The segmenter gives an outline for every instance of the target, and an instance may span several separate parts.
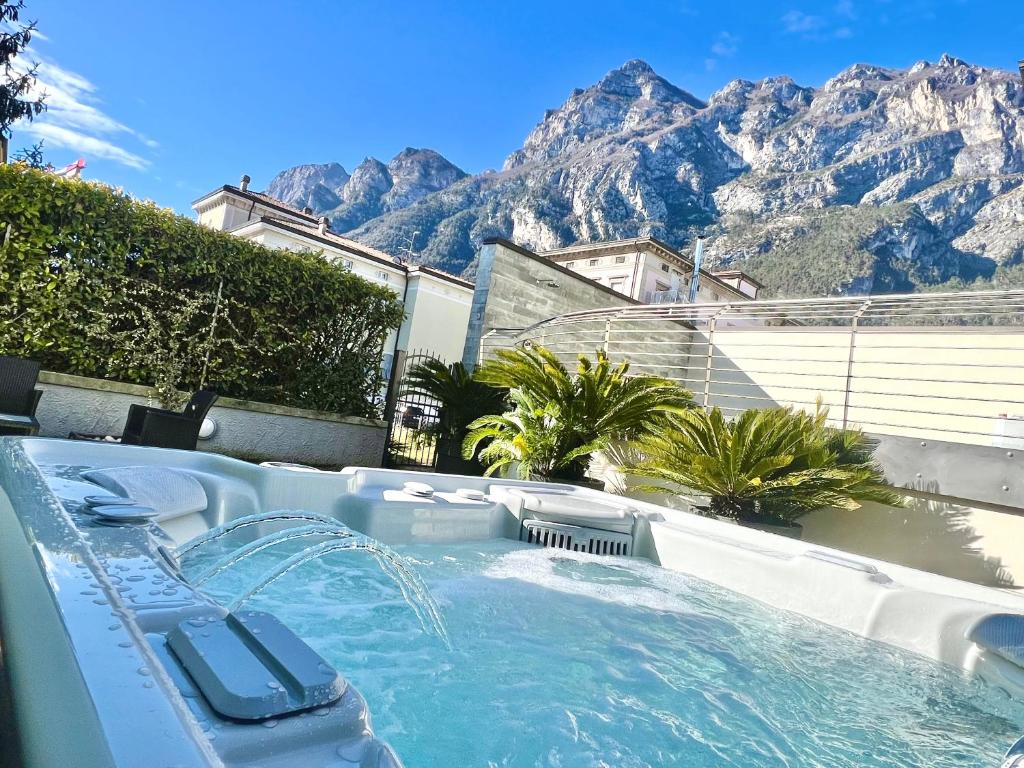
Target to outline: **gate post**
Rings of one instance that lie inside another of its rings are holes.
[[[387,424],[383,451],[381,461],[381,466],[386,466],[388,462],[389,449],[393,428],[394,414],[401,384],[403,379],[407,354],[407,350],[396,350],[387,390],[383,419]]]

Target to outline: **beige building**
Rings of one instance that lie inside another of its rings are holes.
[[[271,248],[315,252],[371,282],[386,286],[402,299],[407,314],[401,328],[391,335],[385,345],[384,370],[388,375],[396,351],[426,350],[445,360],[459,360],[462,356],[474,287],[472,283],[439,270],[423,266],[411,266],[388,254],[332,232],[325,218],[317,219],[309,209],[299,210],[267,195],[248,189],[248,177],[243,177],[240,186],[225,185],[196,200],[192,206],[200,223],[218,230],[225,231]]]
[[[654,238],[639,238],[572,246],[538,254],[630,298],[645,304],[686,302],[693,273],[693,260],[670,246]],[[716,302],[755,299],[763,285],[739,270],[712,272],[701,269],[697,302]]]

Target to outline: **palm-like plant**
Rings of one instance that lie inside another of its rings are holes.
[[[447,364],[437,358],[432,358],[413,367],[407,375],[407,392],[432,398],[440,402],[438,431],[441,438],[462,441],[469,423],[483,415],[501,412],[505,407],[506,391],[479,381],[470,374],[461,362]]]
[[[580,355],[574,374],[550,350],[537,346],[530,349],[502,350],[475,373],[478,380],[508,390],[511,410],[503,414],[483,416],[472,422],[463,447],[467,457],[486,441],[478,456],[488,466],[487,475],[516,463],[520,477],[526,478],[581,480],[590,464],[590,456],[616,440],[633,440],[649,432],[669,414],[682,412],[693,406],[690,393],[669,380],[649,375],[628,376],[628,361],[613,367],[604,351],[597,351],[595,363]]]
[[[826,507],[856,509],[863,500],[898,506],[903,502],[898,493],[886,485],[882,471],[872,458],[872,447],[860,429],[840,430],[826,426],[827,409],[819,407],[814,415],[788,408],[750,409],[728,422],[719,409],[686,411],[639,442],[643,458],[628,469],[631,473],[683,487],[710,496],[710,513],[740,520],[789,522],[811,510]],[[646,486],[644,490],[666,490],[662,487]]]

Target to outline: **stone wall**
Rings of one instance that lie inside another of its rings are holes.
[[[208,415],[216,427],[210,439],[200,439],[197,449],[257,461],[285,461],[325,467],[357,466],[380,467],[386,436],[386,424],[380,421],[222,397]],[[120,436],[130,404],[157,405],[151,398],[152,391],[145,386],[45,372],[40,374],[39,387],[43,392],[37,411],[41,436],[66,438],[70,432]]]
[[[474,366],[480,354],[481,340],[493,329],[525,328],[539,322],[562,314],[598,308],[633,305],[637,302],[504,239],[485,240],[479,254],[479,263],[463,362],[468,366]]]

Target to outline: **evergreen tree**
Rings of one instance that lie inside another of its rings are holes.
[[[18,21],[25,7],[23,0],[14,2],[0,2],[0,162],[6,162],[8,142],[12,134],[12,125],[22,119],[32,120],[45,110],[45,94],[32,99],[29,94],[36,82],[38,65],[33,64],[26,69],[16,65],[16,58],[27,48],[36,27],[35,21],[23,25]]]

